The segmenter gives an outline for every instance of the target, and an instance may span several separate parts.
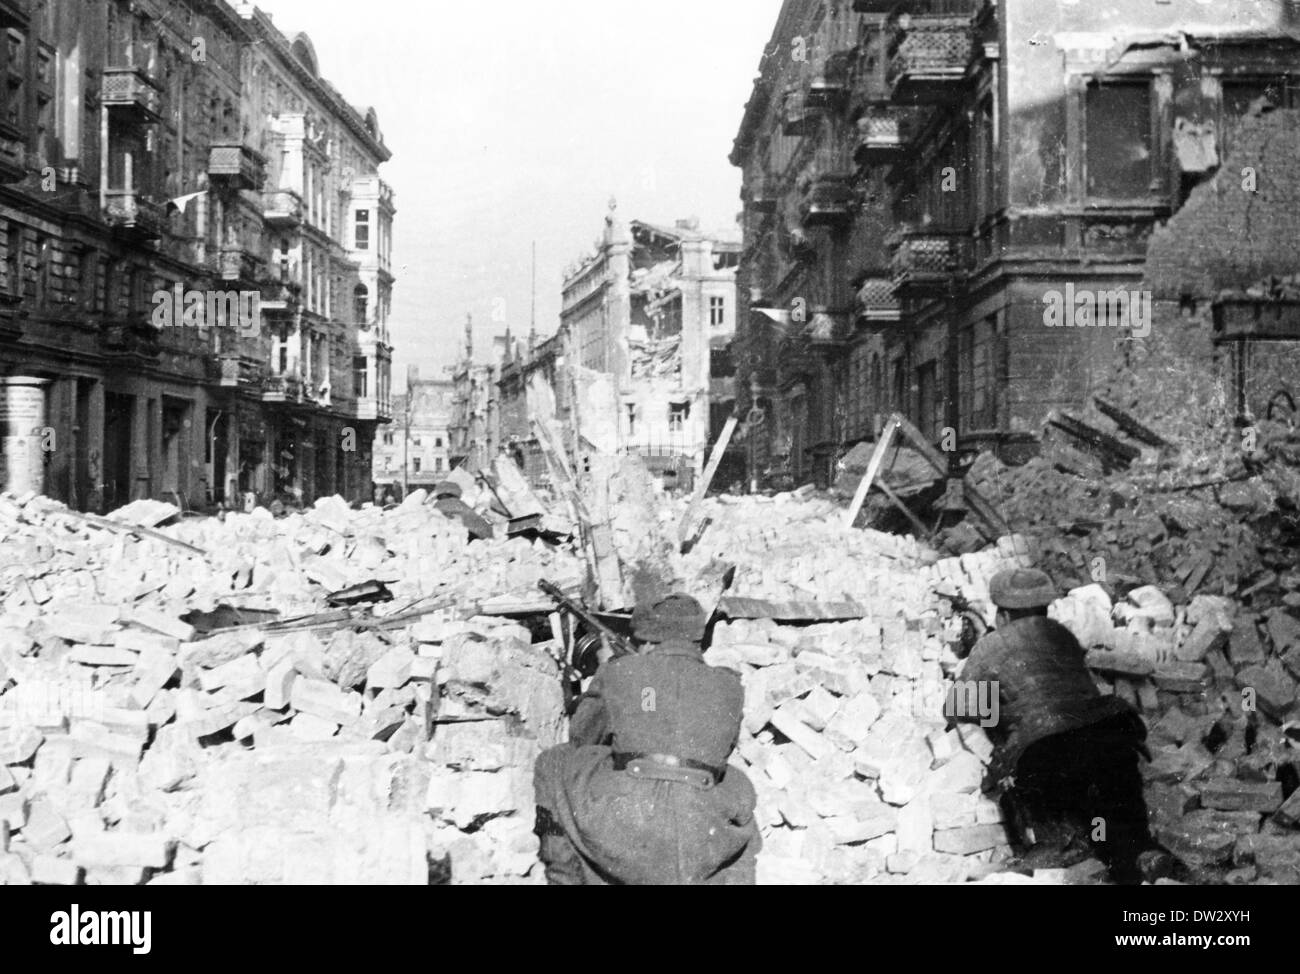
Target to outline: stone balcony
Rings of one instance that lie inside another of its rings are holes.
[[[853,52],[843,51],[829,56],[814,65],[806,96],[806,104],[812,108],[831,108],[838,105],[849,93],[850,60]]]
[[[280,189],[268,192],[264,195],[263,220],[267,226],[280,228],[295,227],[301,224],[303,217],[303,201],[299,194],[291,190]]]
[[[263,156],[248,146],[238,143],[215,143],[209,149],[208,173],[213,182],[242,190],[260,190],[265,178],[265,160]]]
[[[886,77],[893,102],[912,105],[930,105],[949,104],[960,98],[963,83],[974,52],[975,44],[969,15],[950,17],[915,17],[897,22],[890,48],[891,54]]]
[[[113,229],[128,235],[143,239],[158,239],[167,230],[169,222],[165,206],[145,196],[140,190],[107,190],[104,194],[104,219]]]
[[[780,194],[775,181],[770,176],[753,180],[748,187],[748,202],[751,209],[760,213],[772,213],[777,209],[780,199]]]
[[[857,134],[854,147],[854,160],[859,166],[890,165],[903,157],[909,134],[908,119],[903,109],[892,108],[877,108],[863,115],[857,122]]]
[[[858,289],[856,297],[856,307],[857,325],[867,328],[897,323],[901,320],[901,305],[892,279],[883,277],[872,277],[864,280]]]
[[[918,228],[904,227],[892,234],[886,243],[892,248],[891,270],[896,293],[922,297],[942,296],[970,268],[972,243],[969,231],[956,229]]]
[[[27,175],[28,167],[24,133],[20,129],[0,120],[0,183],[12,183],[21,181]]]
[[[801,203],[800,211],[802,224],[806,227],[818,226],[841,227],[851,222],[857,208],[857,197],[852,185],[851,174],[838,172],[821,174],[813,177]]]
[[[807,92],[804,88],[796,86],[786,90],[782,107],[782,130],[784,135],[807,135],[815,131],[820,119],[820,111],[808,102]]]
[[[261,271],[262,260],[250,251],[238,247],[219,251],[217,258],[217,265],[222,279],[229,281],[243,281],[252,282],[259,281],[264,276]]]
[[[303,384],[300,376],[293,375],[264,376],[261,383],[261,401],[269,403],[298,403],[303,401]]]
[[[101,90],[101,101],[105,107],[139,123],[146,124],[159,121],[162,113],[160,89],[156,82],[142,69],[130,67],[109,67],[103,71]]]

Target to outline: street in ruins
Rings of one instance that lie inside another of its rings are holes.
[[[453,13],[380,2],[360,26],[333,0],[51,0],[0,5],[8,83],[0,103],[0,885],[1297,885],[1300,866],[1300,5],[1280,0],[1091,5],[1033,0],[661,0],[661,18],[591,1],[574,23],[522,3]],[[419,30],[497,34],[494,48],[421,56]]]

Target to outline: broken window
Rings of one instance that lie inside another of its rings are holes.
[[[1151,94],[1149,84],[1092,84],[1087,91],[1086,110],[1086,167],[1088,196],[1121,199],[1147,196],[1151,193],[1152,170],[1152,137]]]
[[[668,415],[670,431],[677,432],[684,431],[686,421],[689,417],[690,411],[690,405],[688,401],[670,403]]]

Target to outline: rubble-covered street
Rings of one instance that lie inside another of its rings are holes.
[[[182,517],[166,503],[137,502],[107,518],[80,515],[42,497],[0,498],[0,820],[4,821],[6,883],[542,883],[533,826],[532,766],[539,752],[567,735],[557,662],[564,627],[536,591],[542,578],[576,593],[587,569],[577,542],[544,535],[468,542],[465,528],[418,492],[390,510],[323,499],[302,513]],[[958,665],[959,605],[991,620],[987,582],[1001,568],[1042,563],[1067,574],[1059,534],[1041,527],[961,555],[944,555],[911,537],[844,525],[844,500],[806,487],[786,495],[709,497],[697,513],[703,529],[685,557],[661,541],[675,529],[686,503],[659,491],[626,489],[611,501],[612,539],[625,567],[658,557],[660,570],[719,610],[707,661],[743,674],[744,728],[732,760],[756,785],[760,831],[759,883],[1102,883],[1100,862],[1017,874],[999,868],[1010,856],[998,806],[979,791],[991,746],[976,724],[945,731],[944,696]],[[1300,621],[1292,614],[1300,578],[1279,575],[1268,599],[1225,597],[1219,574],[1134,586],[1122,572],[1122,551],[1150,552],[1156,540],[1140,520],[1098,527],[1114,577],[1077,586],[1050,610],[1080,638],[1099,686],[1136,704],[1150,728],[1146,792],[1155,834],[1206,882],[1297,882],[1300,857],[1296,687],[1300,674]],[[622,462],[612,482],[649,483],[638,464]],[[1042,497],[1050,468],[1018,468]],[[503,528],[485,489],[466,496]],[[391,600],[366,599],[377,580]]]

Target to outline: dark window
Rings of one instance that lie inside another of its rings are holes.
[[[354,290],[354,317],[357,324],[364,326],[368,324],[368,291],[364,284],[358,284]]]
[[[686,421],[689,417],[690,413],[690,406],[689,402],[676,402],[670,403],[668,416],[669,420],[669,427],[670,431],[679,432],[684,430]]]
[[[97,311],[97,289],[98,255],[94,250],[89,250],[80,255],[79,269],[80,302],[84,311]]]
[[[710,315],[710,326],[719,326],[725,324],[725,299],[722,297],[710,297],[709,301]]]
[[[5,262],[6,268],[6,283],[8,294],[21,298],[23,292],[23,278],[22,227],[10,220],[7,225]]]
[[[354,393],[357,398],[368,398],[368,362],[366,356],[354,356],[353,360],[354,382]]]
[[[1148,196],[1151,192],[1152,170],[1152,143],[1151,94],[1148,84],[1108,84],[1091,86],[1087,93],[1087,153],[1086,166],[1088,195],[1094,197],[1120,199]]]

